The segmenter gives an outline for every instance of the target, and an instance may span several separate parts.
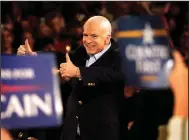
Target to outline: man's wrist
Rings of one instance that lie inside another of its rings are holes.
[[[81,76],[79,67],[76,67],[76,77],[80,79],[81,79]]]
[[[30,53],[25,53],[25,55],[30,56],[37,56],[37,53],[35,52],[28,52]]]
[[[173,114],[175,116],[179,116],[177,117],[181,116],[180,117],[188,118],[188,105],[185,105],[181,103],[179,103],[181,105],[178,105],[178,103],[176,103],[175,102]]]

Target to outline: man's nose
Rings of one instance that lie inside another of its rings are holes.
[[[85,41],[88,45],[89,44],[93,41],[89,38],[86,38]]]

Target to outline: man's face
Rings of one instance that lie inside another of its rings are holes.
[[[94,54],[96,54],[103,50],[108,44],[110,37],[107,34],[105,37],[105,33],[104,30],[101,29],[100,26],[99,26],[92,24],[87,24],[84,26],[83,37],[83,43],[86,50],[89,55]]]
[[[55,17],[52,21],[53,29],[54,27],[55,32],[59,33],[61,30],[61,28],[64,28],[65,26],[64,18],[62,17]]]
[[[52,32],[51,28],[48,26],[44,24],[41,24],[40,27],[40,31],[43,36],[50,36],[50,35]]]

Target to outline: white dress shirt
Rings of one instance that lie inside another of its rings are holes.
[[[86,62],[86,67],[89,67],[91,65],[98,59],[110,48],[111,44],[111,42],[109,45],[100,52],[94,55],[90,55],[90,57]]]

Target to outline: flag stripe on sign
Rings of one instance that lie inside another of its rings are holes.
[[[130,31],[121,31],[116,33],[115,37],[118,38],[139,38],[143,37],[143,31],[139,30],[132,30]],[[167,33],[165,29],[155,29],[157,30],[153,30],[155,38],[156,37],[163,36],[167,36]]]
[[[1,84],[1,91],[0,89],[1,93],[2,94],[7,93],[12,92],[10,93],[19,92],[31,92],[35,90],[38,90],[43,89],[39,86],[35,85],[9,85]]]

